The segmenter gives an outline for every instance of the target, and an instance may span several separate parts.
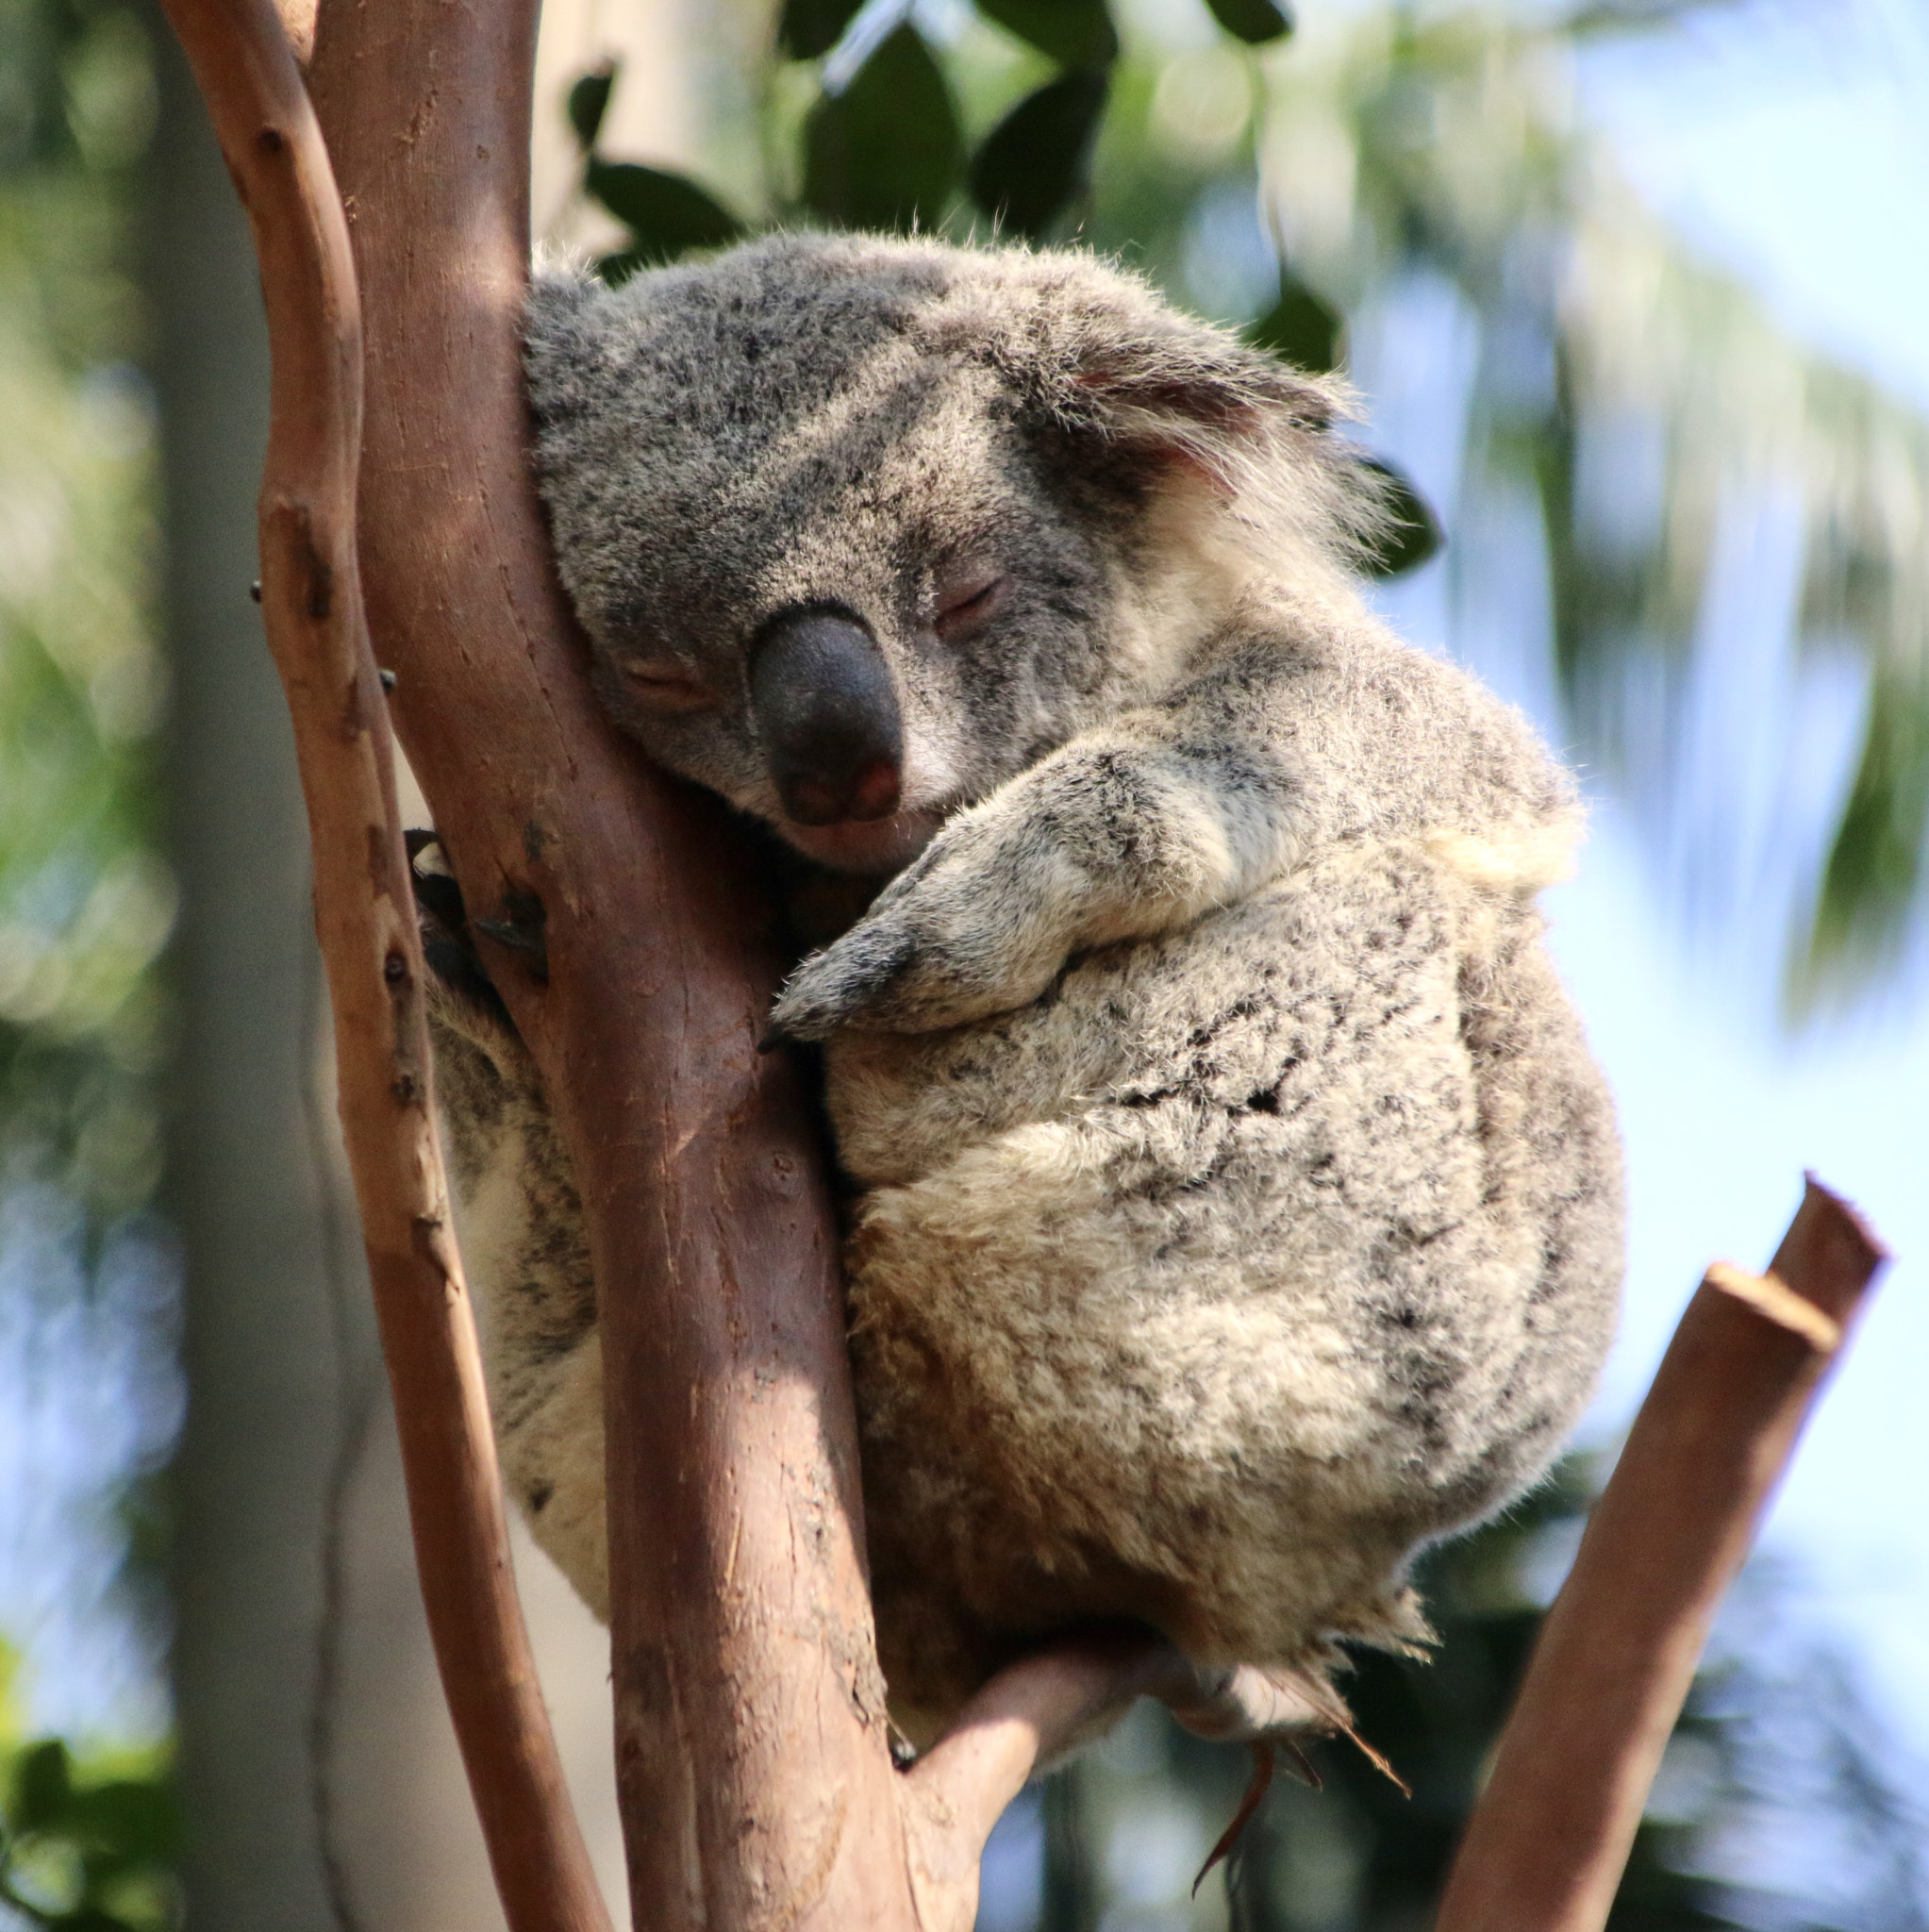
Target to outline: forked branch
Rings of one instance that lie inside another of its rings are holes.
[[[255,233],[273,354],[271,433],[259,508],[263,618],[291,708],[313,846],[315,911],[336,1028],[341,1113],[400,1429],[420,1575],[441,1674],[504,1900],[518,1932],[607,1932],[607,1923],[564,1789],[517,1601],[472,1313],[448,1218],[447,1191],[429,1111],[430,1067],[423,1008],[424,969],[399,824],[389,724],[365,624],[356,549],[356,481],[362,402],[360,321],[347,233],[322,138],[279,19],[268,0],[167,0]]]

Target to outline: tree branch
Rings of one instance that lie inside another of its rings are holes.
[[[313,842],[315,912],[335,1021],[342,1123],[402,1438],[418,1561],[440,1665],[499,1883],[517,1931],[607,1932],[607,1922],[567,1798],[516,1599],[472,1313],[449,1224],[446,1188],[429,1112],[430,1071],[423,1006],[424,969],[398,818],[388,719],[365,625],[356,551],[356,474],[362,408],[360,321],[348,239],[326,155],[279,18],[267,0],[167,0],[256,236],[273,359],[271,432],[260,502],[263,617],[291,708]]]
[[[1717,1263],[1689,1304],[1585,1535],[1572,1569],[1548,1618],[1448,1884],[1436,1932],[1597,1932],[1605,1923],[1659,1760],[1685,1700],[1719,1601],[1745,1557],[1762,1512],[1885,1253],[1850,1208],[1810,1177],[1801,1208],[1764,1278]]]
[[[605,1383],[618,1766],[635,1923],[653,1931],[911,1926],[914,1921],[864,1574],[856,1439],[833,1221],[814,1120],[790,1058],[755,1052],[779,968],[755,858],[718,804],[651,771],[603,717],[553,572],[527,462],[520,363],[535,9],[529,0],[478,6],[326,0],[310,77],[349,208],[369,328],[360,548],[374,633],[397,679],[393,711],[470,908],[491,920],[540,902],[550,974],[539,984],[513,949],[494,947],[489,964],[541,1071],[577,1166],[598,1291]]]

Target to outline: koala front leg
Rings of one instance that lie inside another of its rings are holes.
[[[898,1033],[936,1030],[1024,1006],[1038,997],[1076,950],[1174,929],[1255,890],[1288,865],[1294,843],[1293,787],[1283,765],[1251,745],[1205,742],[1181,731],[1169,711],[1132,714],[1079,738],[944,825],[923,855],[890,884],[848,934],[798,967],[773,1010],[771,1039],[822,1040],[842,1025]]]

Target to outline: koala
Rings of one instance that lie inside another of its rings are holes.
[[[1521,718],[1462,672],[1397,640],[1362,602],[1356,558],[1381,513],[1371,470],[1336,430],[1345,394],[1172,309],[1133,276],[1087,254],[787,233],[609,288],[567,271],[538,276],[525,328],[537,474],[603,701],[649,756],[762,824],[787,856],[805,952],[771,1013],[771,1041],[812,1043],[848,1197],[844,1257],[878,1643],[895,1724],[925,1745],[1001,1664],[1072,1625],[1123,1619],[1161,1631],[1203,1672],[1256,1672],[1273,1695],[1254,1729],[1346,1721],[1334,1680],[1348,1644],[1424,1645],[1408,1571],[1418,1550],[1492,1513],[1541,1474],[1587,1400],[1612,1332],[1621,1264],[1621,1177],[1611,1104],[1544,950],[1537,892],[1564,871],[1580,825],[1575,789]],[[433,846],[418,857],[432,961],[441,1116],[486,1343],[506,1476],[538,1540],[607,1617],[600,1348],[579,1202],[536,1071],[482,970]]]

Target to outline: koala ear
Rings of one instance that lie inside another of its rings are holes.
[[[1033,423],[1145,480],[1197,481],[1234,513],[1232,525],[1281,552],[1310,547],[1343,565],[1352,565],[1385,527],[1384,491],[1334,425],[1354,413],[1352,392],[1341,378],[1314,376],[1171,308],[1143,282],[1092,258],[1045,251],[1003,258],[1002,279],[974,312],[978,341],[995,342],[991,356]]]
[[[1036,344],[1028,386],[1057,425],[1072,432],[1087,431],[1152,458],[1173,457],[1222,474],[1240,451],[1324,431],[1348,409],[1344,386],[1306,375],[1220,330],[1173,312],[1135,284],[1108,276],[1108,303],[1073,305],[1051,319]]]
[[[1061,375],[1066,413],[1132,441],[1191,442],[1202,434],[1209,438],[1270,428],[1324,431],[1343,410],[1339,391],[1216,331],[1182,327],[1161,336],[1087,343]]]

